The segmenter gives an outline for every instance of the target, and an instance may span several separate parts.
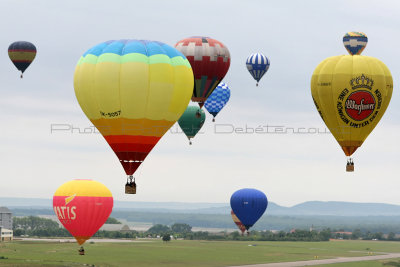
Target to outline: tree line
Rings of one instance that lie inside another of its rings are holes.
[[[262,217],[253,228],[254,230],[271,229],[289,231],[293,228],[300,229],[308,229],[312,224],[319,230],[324,228],[337,229],[342,229],[349,232],[359,228],[363,233],[369,232],[374,233],[381,232],[388,235],[391,232],[400,233],[399,227],[400,223],[400,216],[333,216],[299,215],[267,215]],[[184,222],[194,227],[209,228],[231,228],[236,227],[229,215],[229,209],[228,214],[200,214],[178,213],[147,211],[146,212],[132,211],[114,210],[111,215],[113,218],[122,218],[128,221],[141,222],[156,224],[171,225],[177,222]],[[14,216],[22,216],[54,215],[53,209],[12,209]]]
[[[211,233],[206,231],[199,231],[193,232],[191,225],[184,223],[175,223],[170,226],[161,224],[155,224],[146,231],[123,230],[121,231],[107,231],[103,230],[97,231],[94,237],[107,238],[126,238],[130,239],[137,238],[142,238],[171,237],[192,240],[240,240],[263,241],[327,241],[332,238],[339,239],[387,240],[394,241],[400,241],[400,240],[393,231],[386,235],[381,232],[364,232],[359,229],[354,230],[352,233],[345,233],[342,228],[338,230],[329,228],[319,231],[313,230],[313,231],[298,229],[289,232],[283,231],[276,232],[268,231],[258,231],[254,230],[247,234],[242,235],[237,231],[229,233],[227,232]],[[14,232],[14,236],[62,237],[71,237],[68,231],[53,220],[34,216],[26,217],[14,217],[13,228]],[[121,223],[112,217],[108,222],[116,224]]]

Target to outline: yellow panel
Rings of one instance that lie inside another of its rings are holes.
[[[112,197],[110,190],[106,186],[99,182],[91,180],[73,180],[63,184],[63,185],[58,188],[54,195],[55,196],[74,196],[72,195],[81,196],[104,197]]]
[[[96,65],[92,64],[88,64],[84,63],[76,66],[74,77],[74,83],[75,93],[78,101],[83,111],[89,119],[98,119],[101,117],[99,112],[99,108],[95,97],[94,86],[94,74]]]
[[[121,64],[113,62],[98,62],[96,65],[94,77],[94,88],[96,92],[94,96],[98,104],[100,114],[111,114],[121,111],[120,96],[120,72]],[[111,116],[106,116],[109,118]],[[103,117],[106,115],[102,115]]]
[[[324,115],[324,119],[327,126],[332,133],[340,138],[341,138],[341,133],[339,125],[336,119],[335,103],[334,100],[332,87],[333,77],[332,73],[334,72],[336,63],[341,59],[337,57],[327,58],[326,62],[323,62],[323,66],[320,70],[320,73],[318,74],[317,87],[318,94],[320,105]]]
[[[146,118],[155,120],[159,120],[163,119],[168,120],[174,120],[168,112],[174,86],[173,81],[174,83],[173,74],[174,76],[173,66],[166,64],[153,64],[149,66],[150,78],[149,89],[147,103],[146,114]]]
[[[178,120],[183,113],[186,109],[193,93],[193,89],[194,77],[191,69],[185,66],[174,66],[174,88],[170,106],[169,107],[169,112],[171,115],[171,119],[174,121]],[[182,100],[187,99],[187,102]],[[192,88],[189,91],[188,88]]]
[[[125,118],[133,119],[146,118],[146,108],[148,100],[149,74],[149,68],[147,63],[139,62],[128,62],[121,65],[120,84],[121,103],[121,107],[122,113]]]
[[[349,86],[349,82],[352,77],[353,67],[353,61],[351,56],[339,56],[334,69],[332,77],[332,83],[331,87],[332,95],[332,105],[330,108],[332,116],[332,120],[336,128],[337,133],[335,137],[338,142],[351,139],[352,129],[345,124],[342,119],[337,107],[338,103],[338,97],[346,88],[350,92]]]

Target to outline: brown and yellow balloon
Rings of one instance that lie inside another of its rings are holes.
[[[311,92],[316,107],[320,115],[331,132],[343,150],[346,156],[350,157],[362,144],[381,119],[387,108],[391,98],[393,87],[393,80],[390,72],[386,65],[376,58],[367,56],[355,55],[343,55],[330,57],[322,61],[317,67],[312,75],[311,84]],[[354,164],[351,158],[349,158],[346,171],[354,171]]]

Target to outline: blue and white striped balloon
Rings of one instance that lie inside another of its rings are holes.
[[[270,65],[270,61],[269,60],[266,56],[261,53],[253,53],[247,58],[246,63],[247,68],[250,73],[257,82],[258,87],[258,83],[263,76],[268,70]]]
[[[230,98],[230,90],[227,84],[223,82],[221,82],[207,99],[204,105],[208,112],[212,115],[214,116],[213,120],[214,122],[217,115],[222,109],[226,104]]]

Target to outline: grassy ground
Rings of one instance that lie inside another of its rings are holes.
[[[86,256],[81,256],[77,254],[78,245],[73,243],[61,243],[16,241],[9,243],[0,243],[0,255],[8,259],[0,259],[0,266],[89,266],[93,265],[98,266],[198,266],[221,266],[262,263],[287,261],[312,260],[316,255],[320,259],[339,257],[367,256],[369,251],[376,255],[380,252],[400,252],[400,242],[358,241],[303,242],[254,242],[224,241],[192,241],[174,240],[167,243],[160,241],[121,243],[103,243],[85,244]],[[338,264],[332,266],[383,266],[378,262],[363,262],[362,265],[356,263]]]

